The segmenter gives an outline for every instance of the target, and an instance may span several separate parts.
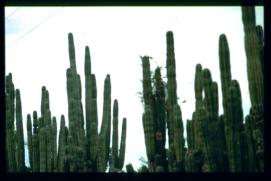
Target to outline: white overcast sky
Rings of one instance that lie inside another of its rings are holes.
[[[143,108],[138,93],[142,91],[142,70],[140,56],[147,55],[152,56],[151,65],[152,71],[158,65],[163,67],[163,76],[165,76],[166,54],[166,32],[170,30],[174,33],[178,101],[181,107],[185,127],[187,119],[191,119],[195,107],[194,88],[195,65],[200,62],[203,67],[211,70],[213,80],[217,82],[219,87],[219,114],[223,113],[222,108],[218,51],[219,34],[226,33],[230,50],[232,79],[237,79],[241,87],[244,116],[248,114],[250,106],[246,67],[246,59],[244,45],[244,35],[241,14],[241,8],[233,6],[229,7],[192,7],[5,7],[6,65],[6,76],[9,72],[13,72],[13,80],[15,87],[20,89],[21,93],[24,127],[26,127],[26,115],[36,110],[40,116],[41,88],[44,84],[49,91],[51,115],[56,116],[59,128],[61,114],[65,115],[67,125],[67,115],[66,70],[69,66],[68,41],[68,33],[72,32],[74,36],[77,70],[81,77],[82,91],[82,102],[84,107],[84,79],[84,50],[86,45],[90,46],[92,73],[96,74],[98,101],[98,107],[99,129],[102,116],[103,92],[103,85],[106,74],[110,74],[112,90],[111,98],[113,107],[113,100],[118,98],[119,106],[119,130],[121,130],[122,117],[127,117],[127,131],[125,164],[132,163],[135,169],[140,166],[139,157],[146,158],[142,119]],[[256,7],[256,23],[263,26],[263,7]],[[187,100],[185,104],[181,102]]]

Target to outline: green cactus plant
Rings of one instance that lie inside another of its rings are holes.
[[[25,158],[24,141],[24,134],[23,127],[22,110],[21,101],[20,90],[18,89],[17,88],[15,92],[16,100],[16,120],[17,144],[17,164],[18,172],[25,172],[26,168],[25,163]]]
[[[126,130],[126,118],[123,119],[122,128],[122,132],[121,139],[120,148],[119,150],[118,143],[118,102],[115,98],[113,105],[113,124],[112,143],[112,164],[111,169],[113,172],[116,171],[122,170],[124,163],[125,154]]]
[[[173,143],[176,156],[176,162],[179,171],[184,171],[184,155],[185,155],[184,151],[184,147],[185,141],[183,135],[183,127],[182,116],[180,106],[176,104],[173,108],[174,120],[173,125],[174,129]]]
[[[39,129],[41,128],[39,128],[37,112],[35,110],[33,113],[33,133],[32,140],[33,148],[32,152],[33,158],[33,172],[39,172],[40,170],[40,158],[39,141]]]
[[[262,111],[263,107],[263,102],[264,98],[263,91],[263,74],[261,66],[260,53],[260,48],[258,41],[257,33],[256,28],[255,7],[253,6],[242,6],[242,19],[244,27],[245,39],[245,49],[247,60],[247,71],[249,86],[249,90],[252,107],[256,107],[255,109],[258,111]]]
[[[59,141],[58,145],[57,162],[57,171],[60,172],[64,172],[68,171],[67,168],[67,150],[67,143],[68,129],[65,125],[65,119],[64,115],[61,115],[60,129],[59,133],[59,137],[58,141]]]
[[[40,171],[41,172],[46,172],[48,171],[47,166],[47,152],[46,148],[47,142],[46,129],[47,128],[43,127],[39,130],[39,146],[40,154],[39,152],[40,157],[39,162],[40,160],[40,167],[39,165]]]
[[[52,118],[51,137],[51,150],[52,148],[51,152],[52,154],[51,162],[52,168],[52,172],[56,172],[57,170],[57,124],[56,117],[54,117]]]
[[[255,10],[255,6],[242,6],[241,11],[242,9],[242,21],[243,21],[245,37],[244,37],[246,57],[247,57],[247,70],[249,90],[250,95],[251,105],[250,118],[255,122],[254,127],[250,127],[253,133],[253,140],[250,140],[249,143],[253,143],[255,146],[255,153],[258,161],[257,165],[260,167],[256,170],[264,171],[264,120],[263,116],[264,112],[263,101],[264,101],[263,68],[264,61],[263,56],[263,37],[261,37],[261,32],[260,28],[256,26]]]
[[[98,139],[98,153],[99,151],[98,158],[98,171],[101,172],[105,172],[107,168],[107,163],[109,159],[110,142],[111,124],[111,84],[110,77],[111,76],[107,75],[104,81],[104,93],[103,112],[102,123],[101,128]]]
[[[28,150],[29,160],[31,171],[33,171],[33,144],[32,139],[33,141],[32,131],[32,127],[31,116],[29,113],[27,116],[27,134],[28,146]]]
[[[16,152],[16,139],[14,125],[15,119],[14,115],[15,111],[15,103],[14,105],[15,97],[15,90],[14,85],[12,81],[12,75],[10,72],[6,77],[6,88],[5,92],[6,110],[6,144],[7,164],[7,171],[12,173],[17,172]]]
[[[70,172],[80,172],[84,171],[84,164],[82,164],[86,158],[86,152],[84,148],[86,147],[86,140],[85,136],[84,123],[83,110],[81,100],[81,83],[80,76],[77,72],[76,67],[75,52],[73,36],[70,32],[68,35],[69,45],[70,68],[68,68],[66,72],[67,82],[67,89],[68,107],[69,129],[69,133],[71,136],[70,149],[73,150],[70,154]]]
[[[263,29],[261,25],[257,25],[256,27],[256,31],[257,35],[260,52],[260,56],[262,71],[264,74],[264,34]]]

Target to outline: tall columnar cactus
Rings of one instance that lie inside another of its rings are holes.
[[[40,158],[39,141],[39,129],[41,128],[39,128],[37,112],[35,110],[33,113],[33,131],[32,142],[33,148],[32,152],[33,162],[33,172],[39,172],[40,170]]]
[[[159,67],[158,66],[155,70],[154,76],[153,78],[154,82],[153,89],[155,90],[153,98],[153,115],[155,126],[154,125],[155,137],[155,148],[156,156],[160,158],[161,158],[160,164],[156,162],[156,166],[160,166],[164,167],[164,170],[167,170],[166,159],[166,152],[165,148],[166,138],[166,113],[165,92],[165,86],[163,81],[161,77],[161,71]]]
[[[90,138],[88,138],[89,144],[89,151],[90,161],[92,162],[92,166],[95,171],[97,169],[96,162],[97,156],[98,150],[97,152],[98,142],[98,122],[97,103],[97,92],[96,83],[96,79],[94,74],[92,74],[90,78],[90,83],[91,91],[90,89],[91,94],[90,101],[91,106],[90,109],[90,114],[89,123],[90,121],[89,127],[87,127]]]
[[[41,138],[43,139],[42,141],[40,140],[40,150],[40,171],[43,172],[51,172],[52,168],[51,159],[52,159],[51,140],[52,142],[51,133],[51,114],[50,110],[49,93],[45,86],[42,87],[41,106],[41,120],[40,118],[41,123],[39,124],[40,130],[40,132],[42,128],[43,130],[41,134],[44,134],[45,138]],[[45,159],[45,163],[41,163],[44,161]],[[46,158],[41,158],[41,157],[45,157]],[[46,150],[41,150],[44,149]]]
[[[47,136],[46,129],[47,128],[43,127],[39,130],[39,146],[40,154],[39,152],[40,158],[40,164],[39,169],[40,167],[40,172],[46,172],[48,171],[47,164],[47,148],[46,150],[47,143],[46,145],[47,141]]]
[[[196,109],[201,106],[203,99],[202,93],[203,89],[203,83],[201,77],[202,68],[201,64],[197,64],[196,66],[196,70],[194,82],[194,88],[196,101],[195,106]]]
[[[143,93],[144,105],[152,105],[152,91],[151,78],[150,65],[149,58],[151,57],[145,56],[142,59],[143,75]]]
[[[221,76],[221,82],[223,101],[223,107],[224,111],[223,120],[225,136],[229,165],[229,169],[233,172],[238,171],[238,172],[242,171],[241,150],[241,142],[243,115],[241,96],[240,88],[238,82],[235,80],[231,80],[230,55],[227,39],[225,34],[221,34],[219,38],[219,60]]]
[[[225,130],[227,146],[227,151],[229,159],[229,161],[230,171],[237,172],[238,172],[242,171],[241,156],[241,129],[243,121],[243,115],[242,104],[240,88],[238,82],[234,80],[230,82],[230,86],[227,93],[227,107],[224,118],[226,119],[224,123],[225,123]]]
[[[174,129],[173,138],[173,143],[176,156],[177,171],[184,171],[184,157],[185,153],[184,148],[185,141],[183,135],[183,128],[182,115],[180,107],[177,103],[173,108],[174,120],[173,125]]]
[[[177,87],[176,78],[175,61],[174,44],[173,33],[174,32],[170,31],[166,33],[167,45],[167,58],[166,62],[167,74],[167,89],[168,93],[167,106],[168,111],[167,112],[167,118],[169,143],[170,145],[173,141],[173,108],[176,103],[177,105]]]
[[[226,110],[226,104],[227,100],[226,95],[227,97],[227,89],[229,88],[231,80],[231,74],[230,57],[230,53],[226,35],[225,34],[221,34],[219,38],[219,58],[220,72],[221,84],[223,101],[223,105],[224,113]]]
[[[154,121],[153,106],[152,108],[153,102],[152,88],[151,79],[150,64],[148,56],[144,56],[142,59],[143,75],[143,90],[144,110],[143,117],[142,117],[145,140],[146,149],[148,160],[149,167],[150,171],[155,171],[153,170],[155,169],[150,167],[154,167],[155,147],[155,132],[154,128],[155,124]]]
[[[160,68],[158,66],[156,69],[153,77],[151,77],[149,57],[145,55],[142,59],[143,75],[143,93],[144,105],[143,125],[145,137],[146,150],[148,159],[149,168],[150,172],[159,171],[154,167],[163,167],[163,170],[167,169],[166,158],[165,144],[166,128],[165,121],[166,117],[165,96],[165,88],[161,76]],[[156,157],[159,158],[157,163]],[[151,83],[153,79],[153,84]]]
[[[56,117],[53,117],[52,120],[51,135],[51,151],[52,159],[51,157],[52,172],[56,172],[57,170],[57,124]]]
[[[168,129],[169,141],[169,145],[173,144],[175,145],[169,147],[170,149],[176,147],[176,141],[174,144],[174,134],[177,135],[174,132],[174,106],[178,105],[177,100],[177,87],[175,62],[174,43],[173,33],[172,31],[168,31],[166,35],[167,43],[167,58],[166,62],[167,74],[167,81],[168,79],[167,85],[168,97],[166,105],[167,105],[167,119]],[[171,164],[169,159],[169,168],[172,170],[173,165]],[[171,153],[178,154],[176,153],[176,149],[170,151]],[[181,114],[179,119],[181,123],[178,123],[182,125],[182,121]],[[184,149],[184,145],[183,143],[179,143],[183,148],[180,149],[182,150]],[[182,154],[182,159],[180,160],[184,160],[184,154]],[[182,139],[179,139],[180,142],[182,142]],[[179,135],[182,137],[183,139],[183,135]],[[175,155],[176,157],[177,159],[177,155]]]
[[[143,119],[143,125],[145,138],[145,142],[147,155],[149,167],[149,171],[152,172],[154,171],[154,166],[155,148],[154,125],[152,111],[151,112],[151,107],[148,105],[145,106],[145,111],[143,114],[142,121]]]
[[[245,37],[245,48],[247,60],[247,73],[248,77],[249,89],[251,104],[251,110],[250,115],[255,123],[255,127],[252,128],[254,134],[253,138],[253,142],[256,148],[255,152],[256,152],[259,168],[260,171],[264,171],[264,126],[263,121],[264,123],[263,114],[264,109],[263,106],[264,97],[263,73],[263,57],[261,60],[262,52],[262,47],[260,42],[261,40],[261,34],[257,27],[256,28],[255,7],[253,6],[242,6],[242,19],[244,27]]]
[[[14,118],[15,108],[15,103],[14,105],[15,97],[15,90],[14,85],[12,81],[12,75],[10,72],[6,77],[6,84],[5,98],[6,104],[6,144],[7,164],[7,171],[10,172],[17,172],[16,153],[15,148],[16,150],[16,142],[14,125],[15,117]]]
[[[203,95],[202,97],[203,87],[202,68],[201,64],[196,64],[196,69],[194,82],[195,100],[196,98],[195,106],[195,110],[192,115],[192,120],[187,120],[186,126],[187,134],[187,139],[188,149],[185,155],[185,171],[190,172],[201,172],[202,167],[204,159],[203,150],[204,152],[203,139],[203,130],[201,129],[199,119],[196,119],[198,114],[198,110],[203,107]]]
[[[16,120],[17,144],[17,158],[18,172],[24,172],[26,168],[25,163],[25,158],[24,141],[24,134],[23,127],[22,112],[21,99],[20,94],[20,90],[18,89],[17,88],[15,92],[16,94]]]
[[[126,118],[123,119],[122,128],[122,132],[121,139],[120,148],[119,150],[118,143],[118,101],[116,100],[114,100],[113,107],[113,124],[112,143],[112,166],[111,170],[113,171],[117,171],[122,170],[124,164],[125,152],[126,130]]]
[[[91,117],[91,102],[92,98],[91,76],[91,63],[90,56],[89,47],[86,47],[85,50],[85,62],[84,66],[85,70],[85,113],[86,129],[87,149],[86,153],[87,159],[90,159],[90,149],[91,131],[90,129],[91,125],[90,119]]]
[[[98,171],[101,172],[105,172],[107,168],[107,164],[109,159],[110,141],[111,127],[111,86],[110,75],[107,75],[104,81],[104,95],[103,110],[102,123],[101,128],[98,139],[98,153],[99,151],[98,158]]]
[[[204,159],[204,163],[202,167],[202,172],[215,171],[225,171],[224,164],[225,166],[225,159],[223,154],[224,150],[223,139],[223,131],[221,125],[221,123],[218,118],[218,93],[217,84],[214,82],[212,80],[210,71],[207,69],[202,70],[202,80],[204,93],[205,97],[204,96],[203,104],[197,108],[195,113],[193,116],[195,120],[195,128],[199,131],[194,131],[199,134],[195,140],[199,144],[199,140],[202,140]]]
[[[32,131],[32,127],[31,116],[29,113],[27,116],[27,134],[28,146],[28,150],[29,160],[31,171],[33,171],[33,144],[32,139],[33,141]]]
[[[242,19],[244,27],[245,37],[245,49],[247,60],[247,71],[249,86],[249,90],[251,102],[252,107],[255,107],[257,111],[262,111],[263,107],[263,101],[264,97],[263,92],[263,74],[261,65],[260,54],[260,48],[258,41],[257,33],[256,28],[255,7],[253,6],[243,6],[242,9]],[[263,112],[258,112],[261,113]]]
[[[64,172],[68,171],[67,168],[68,163],[67,162],[67,143],[68,129],[65,125],[65,119],[64,115],[61,115],[60,129],[59,134],[58,145],[57,162],[57,171],[60,172]]]
[[[68,107],[69,129],[69,133],[71,136],[71,142],[70,149],[74,151],[69,153],[71,158],[70,163],[70,172],[80,172],[84,170],[84,161],[86,157],[85,146],[86,148],[86,141],[85,136],[84,123],[83,110],[81,100],[81,83],[80,76],[77,72],[76,69],[75,52],[73,36],[71,33],[68,34],[69,46],[70,68],[68,68],[66,73],[67,81],[67,87]]]

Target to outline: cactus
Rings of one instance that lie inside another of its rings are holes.
[[[176,163],[179,168],[179,171],[184,171],[184,145],[185,143],[183,135],[183,125],[181,111],[180,106],[176,104],[173,108],[174,120],[173,124],[174,130],[173,139],[173,143],[176,156]]]
[[[156,155],[160,155],[161,157],[161,163],[156,163],[156,165],[159,165],[165,168],[167,167],[166,162],[166,152],[165,148],[166,136],[166,116],[165,89],[164,84],[162,81],[160,68],[158,66],[155,70],[154,79],[153,77],[154,81],[155,94],[153,104],[154,109],[153,114],[155,125],[154,130],[155,128],[155,145]]]
[[[264,94],[263,96],[263,74],[261,64],[260,56],[260,51],[261,47],[259,46],[256,28],[255,11],[255,7],[253,6],[243,6],[242,9],[242,19],[244,27],[245,37],[245,49],[247,60],[247,71],[249,86],[249,90],[251,102],[252,107],[255,107],[256,111],[260,113],[257,114],[262,114]]]
[[[40,158],[40,172],[46,172],[48,171],[47,162],[47,148],[46,150],[47,143],[46,145],[47,141],[47,136],[46,129],[47,128],[43,127],[39,130],[39,146],[40,154],[39,152]]]
[[[109,159],[110,138],[111,126],[111,88],[110,77],[111,76],[107,75],[104,81],[104,93],[103,112],[102,123],[101,128],[98,139],[98,153],[99,151],[98,158],[98,171],[101,172],[105,172],[105,171],[107,167],[107,163]]]
[[[91,95],[92,91],[91,82],[91,63],[90,58],[89,47],[86,47],[85,50],[85,87],[85,111],[86,129],[87,149],[86,153],[87,159],[90,159],[90,143],[89,143],[91,139],[91,129],[90,131],[91,124],[90,120],[91,114],[91,101],[92,97]]]
[[[259,171],[264,171],[264,126],[263,122],[264,122],[263,116],[264,112],[263,103],[264,99],[264,95],[263,75],[263,38],[260,28],[256,26],[255,10],[255,6],[242,6],[242,19],[244,27],[245,39],[245,49],[247,60],[247,73],[248,77],[249,89],[251,104],[250,118],[255,122],[254,127],[250,127],[253,133],[253,140],[250,140],[249,143],[253,143],[255,146],[255,153],[258,161],[257,165],[259,166]]]
[[[57,160],[57,171],[60,172],[66,172],[67,170],[67,166],[65,165],[69,164],[67,162],[67,150],[66,152],[67,146],[67,142],[68,130],[66,126],[65,125],[65,119],[64,115],[61,115],[61,119],[59,135],[58,151]]]
[[[43,130],[41,134],[46,137],[41,140],[40,141],[41,137],[39,138],[40,144],[40,171],[43,172],[51,172],[52,168],[52,160],[51,162],[52,157],[52,153],[51,141],[52,141],[51,134],[51,114],[50,110],[49,93],[45,86],[42,86],[41,106],[41,117],[40,122],[42,122],[38,125],[41,125],[39,131]],[[45,164],[44,162],[45,159]]]
[[[224,155],[225,145],[221,144],[225,141],[223,139],[224,137],[222,127],[218,115],[218,92],[217,83],[212,81],[211,73],[210,73],[209,69],[204,69],[202,72],[202,77],[204,94],[205,96],[203,102],[203,106],[198,109],[195,117],[198,119],[199,129],[201,129],[203,137],[204,153],[205,158],[204,159],[203,172],[208,171],[225,171],[228,169],[225,168],[226,162]]]
[[[33,113],[33,133],[32,140],[33,148],[32,152],[33,162],[33,172],[39,172],[40,170],[40,158],[39,141],[39,128],[37,112],[35,110]]]
[[[260,171],[260,167],[259,163],[257,159],[256,152],[256,146],[254,142],[253,134],[253,130],[255,127],[255,123],[251,115],[247,115],[245,118],[245,130],[246,140],[248,148],[247,147],[248,153],[248,160],[247,158],[248,171],[252,172],[259,171]]]
[[[167,87],[168,97],[166,101],[166,94],[165,96],[164,84],[161,77],[160,67],[156,68],[155,73],[152,79],[151,78],[149,57],[147,56],[142,57],[143,77],[143,91],[144,109],[143,118],[142,118],[145,137],[145,142],[147,154],[148,159],[149,171],[152,172],[160,170],[167,171],[169,167],[169,169],[173,168],[173,164],[177,163],[176,158],[178,156],[178,164],[183,166],[184,158],[184,154],[182,150],[184,149],[183,134],[174,133],[174,117],[179,120],[182,126],[182,122],[181,115],[174,116],[173,110],[174,106],[178,106],[177,101],[177,95],[176,93],[177,89],[175,67],[174,47],[173,32],[167,32],[167,74],[168,80]],[[170,150],[173,159],[169,159],[169,166],[166,160],[165,142],[166,126],[166,122],[167,124],[169,139],[169,145],[174,150]],[[161,158],[159,162],[155,161],[157,157]],[[177,151],[176,153],[174,147],[176,147]],[[179,132],[180,127],[178,127]],[[180,123],[176,123],[177,125]]]
[[[264,74],[264,38],[263,34],[264,35],[262,26],[258,25],[256,27],[256,31],[257,35],[260,52],[260,58],[262,71]]]
[[[15,92],[16,98],[16,123],[17,141],[17,158],[18,172],[25,172],[26,167],[25,164],[25,158],[24,141],[24,134],[23,127],[22,112],[21,99],[20,94],[20,90],[18,89],[17,88]]]
[[[194,82],[194,88],[196,101],[195,105],[196,109],[201,106],[203,99],[202,93],[203,89],[203,84],[201,78],[202,67],[201,64],[197,64],[196,67],[196,72]]]
[[[153,110],[153,106],[152,108],[153,102],[152,88],[151,81],[150,64],[148,56],[144,56],[142,59],[143,75],[143,90],[144,108],[144,112],[142,118],[144,132],[145,138],[146,151],[147,153],[149,167],[150,171],[154,171],[154,167],[152,170],[150,167],[154,164],[155,148],[155,132],[154,127]]]
[[[227,93],[227,108],[225,114],[225,131],[227,144],[229,161],[230,171],[237,172],[238,172],[242,171],[241,156],[241,135],[240,131],[242,126],[243,120],[243,116],[242,103],[240,89],[238,82],[234,80],[230,82],[230,86]]]
[[[90,129],[88,132],[90,133],[89,144],[90,149],[89,153],[90,157],[90,161],[92,162],[93,166],[92,166],[95,171],[97,169],[95,164],[96,164],[97,151],[98,129],[98,123],[97,104],[97,92],[96,83],[96,79],[94,74],[92,74],[91,77],[90,81],[91,85],[91,98],[90,117],[90,124],[88,129]]]
[[[167,58],[166,63],[167,73],[167,77],[168,83],[167,81],[168,98],[167,102],[168,116],[168,123],[167,121],[168,127],[169,139],[169,143],[170,145],[173,141],[173,127],[172,129],[173,122],[173,108],[176,103],[177,105],[177,86],[176,79],[175,60],[174,45],[173,32],[170,31],[166,33],[167,43]]]
[[[226,99],[227,93],[227,89],[229,88],[231,80],[231,73],[230,58],[230,54],[228,45],[227,38],[225,34],[221,34],[219,38],[219,59],[220,71],[221,85],[223,101],[223,109],[225,114],[226,108],[226,103],[227,97]]]
[[[86,143],[84,127],[84,121],[82,105],[81,100],[81,83],[80,76],[76,70],[75,51],[73,37],[71,33],[68,34],[69,46],[70,68],[68,68],[66,73],[67,81],[67,89],[68,107],[69,129],[69,133],[71,136],[70,149],[73,150],[70,154],[71,159],[70,162],[70,172],[81,172],[85,169],[83,164],[86,157],[86,153],[84,148],[86,147]]]
[[[151,109],[149,105],[145,106],[145,113],[143,113],[143,118],[142,116],[144,130],[145,140],[146,149],[148,161],[149,161],[149,168],[150,170],[150,165],[153,164],[154,160],[155,150],[155,144],[154,140],[153,119]],[[150,172],[152,171],[151,169]]]
[[[52,168],[52,172],[56,172],[57,170],[57,128],[56,117],[53,117],[52,120],[51,136],[51,149],[52,149],[51,151],[52,155],[51,162]]]
[[[122,133],[121,138],[120,149],[118,149],[118,101],[116,100],[114,100],[113,107],[113,125],[112,144],[112,166],[111,170],[114,171],[122,170],[124,164],[125,150],[126,132],[126,118],[123,119],[122,128]]]
[[[33,140],[32,131],[32,127],[31,116],[29,113],[27,116],[27,132],[28,148],[29,156],[29,160],[31,171],[33,171],[33,145],[32,138]]]
[[[221,77],[221,84],[223,100],[223,108],[224,112],[223,119],[224,129],[228,156],[229,166],[230,171],[234,172],[237,171],[242,171],[241,150],[241,130],[243,119],[243,112],[242,107],[241,94],[238,82],[235,80],[231,80],[230,55],[227,39],[225,34],[221,34],[219,38],[219,58]]]
[[[175,62],[174,43],[173,32],[169,30],[166,34],[167,44],[167,58],[166,62],[167,74],[167,81],[168,79],[167,85],[168,97],[166,105],[167,105],[167,118],[169,141],[169,145],[173,144],[173,147],[169,147],[175,149],[170,151],[170,152],[176,154],[174,159],[180,159],[178,160],[174,160],[173,162],[169,161],[169,167],[173,168],[175,163],[177,168],[178,167],[184,167],[179,164],[183,164],[184,160],[184,153],[183,132],[179,135],[178,134],[179,133],[174,133],[174,121],[176,114],[174,117],[174,106],[178,106],[177,99],[177,87]],[[178,142],[178,146],[176,144],[176,138],[173,137],[177,134],[179,137]],[[180,122],[179,124],[183,125],[182,121],[181,114],[180,115],[176,117],[179,117]],[[177,150],[175,147],[179,147]]]
[[[6,89],[5,93],[6,109],[6,144],[7,164],[7,168],[8,172],[17,172],[16,153],[16,141],[14,125],[15,117],[14,118],[15,108],[14,102],[15,98],[15,90],[14,85],[12,81],[12,75],[10,72],[6,77]]]

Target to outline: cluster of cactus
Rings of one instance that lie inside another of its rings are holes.
[[[264,107],[263,103],[264,99],[264,90],[263,79],[264,61],[263,52],[264,44],[263,35],[263,31],[261,26],[256,26],[255,9],[253,6],[243,6],[242,9],[242,19],[244,26],[245,38],[245,49],[247,60],[247,70],[249,89],[251,104],[250,114],[246,116],[245,121],[245,132],[247,136],[247,143],[249,144],[248,151],[248,156],[249,160],[248,165],[249,165],[248,170],[251,171],[264,171]]]
[[[211,72],[208,68],[203,69],[201,64],[196,64],[196,71],[194,83],[195,95],[195,110],[192,116],[192,120],[187,120],[186,131],[187,129],[187,148],[184,147],[182,121],[180,107],[177,103],[175,62],[174,55],[173,36],[172,32],[167,32],[167,76],[168,80],[167,85],[168,99],[164,98],[166,105],[163,110],[166,114],[166,122],[168,130],[169,146],[167,155],[165,159],[168,164],[168,172],[178,171],[195,172],[227,172],[256,171],[263,171],[264,167],[263,112],[263,49],[264,45],[263,40],[263,33],[262,26],[255,26],[255,11],[254,7],[242,7],[242,15],[245,33],[245,46],[247,58],[247,69],[250,95],[252,107],[244,122],[243,117],[242,100],[240,87],[238,81],[231,79],[230,53],[227,39],[225,34],[221,34],[219,38],[219,57],[220,73],[223,107],[223,115],[219,115],[218,88],[217,83],[212,80]],[[148,57],[143,57],[143,87],[145,111],[143,117],[146,149],[149,162],[153,162],[156,154],[155,129],[159,124],[154,118],[158,114],[154,106],[156,102],[155,94],[151,92],[152,88],[150,77],[150,68]],[[154,170],[149,163],[149,172]],[[154,82],[154,84],[155,90],[158,91]]]
[[[202,66],[199,64],[196,65],[195,88],[196,101],[195,105],[196,109],[193,114],[192,120],[187,120],[187,133],[188,147],[187,151],[185,155],[185,170],[189,172],[217,172],[226,171],[227,163],[225,155],[225,140],[222,120],[218,113],[218,91],[217,82],[212,81],[211,72],[207,68],[202,70]],[[202,95],[204,91],[204,99]]]
[[[25,172],[26,170],[25,162],[24,137],[23,129],[22,110],[20,92],[19,88],[15,90],[15,88],[12,79],[12,75],[10,72],[6,77],[6,92],[5,96],[6,104],[6,143],[7,163],[7,167],[9,171],[14,172]],[[15,128],[14,123],[16,117],[16,131]]]
[[[218,85],[212,78],[211,71],[207,68],[203,69],[201,64],[197,64],[195,70],[194,88],[195,94],[195,110],[192,115],[192,119],[187,121],[186,127],[187,133],[187,147],[185,147],[184,130],[181,108],[178,103],[177,92],[176,69],[173,32],[169,30],[166,34],[167,54],[166,66],[167,84],[162,79],[160,66],[156,68],[153,77],[151,73],[149,56],[142,57],[143,79],[143,94],[144,112],[142,116],[146,150],[148,161],[148,168],[144,165],[137,172],[223,172],[264,171],[264,139],[263,76],[264,62],[263,51],[264,45],[263,28],[255,25],[255,8],[243,6],[242,11],[242,17],[245,35],[245,50],[247,58],[247,71],[251,104],[250,112],[244,119],[240,86],[237,80],[232,79],[231,73],[230,52],[226,34],[221,34],[219,38],[219,64],[222,96],[223,114],[219,115]],[[36,110],[27,115],[27,141],[30,169],[25,166],[24,134],[21,97],[19,89],[15,89],[10,72],[6,77],[5,99],[6,103],[6,152],[7,156],[6,163],[8,172],[105,172],[109,167],[109,172],[122,172],[125,156],[127,120],[123,117],[120,146],[118,132],[118,100],[113,101],[113,130],[111,135],[111,86],[110,75],[107,75],[104,81],[103,112],[100,133],[98,129],[97,96],[96,77],[91,71],[91,63],[89,47],[85,46],[85,114],[82,105],[81,80],[76,68],[75,49],[73,35],[68,33],[68,43],[70,66],[66,72],[67,84],[68,114],[68,125],[66,125],[64,115],[61,115],[60,125],[57,144],[57,118],[51,115],[49,93],[45,86],[42,86],[40,118]],[[136,172],[130,163],[126,167],[127,172],[132,173]],[[165,149],[166,139],[167,131],[169,147]],[[110,149],[111,136],[112,136],[112,145]]]
[[[86,90],[85,109],[85,120],[81,98],[81,84],[80,75],[76,72],[75,50],[74,45],[73,36],[70,32],[68,36],[69,44],[70,69],[69,67],[66,72],[67,82],[68,114],[69,126],[65,126],[65,116],[61,115],[58,143],[57,142],[57,124],[56,117],[51,117],[49,97],[49,93],[45,86],[42,87],[41,110],[41,115],[39,118],[36,111],[33,112],[33,123],[31,114],[27,114],[27,138],[29,157],[30,172],[105,172],[108,167],[110,146],[111,130],[111,90],[110,75],[107,75],[104,82],[104,95],[103,114],[100,132],[98,135],[97,93],[95,74],[91,74],[91,66],[89,48],[85,47],[85,86]],[[7,122],[6,131],[6,151],[8,156],[7,163],[8,172],[28,172],[27,167],[25,165],[25,158],[22,113],[20,94],[19,90],[14,91],[14,86],[12,82],[12,74],[10,73],[6,78],[6,118]],[[114,99],[113,116],[113,141],[112,145],[113,153],[113,160],[112,169],[122,170],[125,156],[126,138],[126,117],[123,120],[121,140],[119,154],[118,151],[118,102]],[[16,131],[14,125],[15,116],[16,114]],[[14,103],[16,97],[16,105]]]
[[[145,56],[142,58],[143,76],[143,96],[144,102],[143,125],[145,137],[145,142],[148,160],[149,172],[162,172],[169,171],[171,172],[183,170],[184,164],[184,148],[183,125],[181,111],[181,109],[177,102],[177,88],[176,77],[175,62],[174,47],[173,32],[169,31],[166,36],[167,40],[167,77],[168,81],[166,86],[161,77],[161,72],[160,67],[156,68],[153,78],[151,77],[149,56]],[[169,145],[168,157],[165,147],[166,135],[166,125],[168,129]]]

